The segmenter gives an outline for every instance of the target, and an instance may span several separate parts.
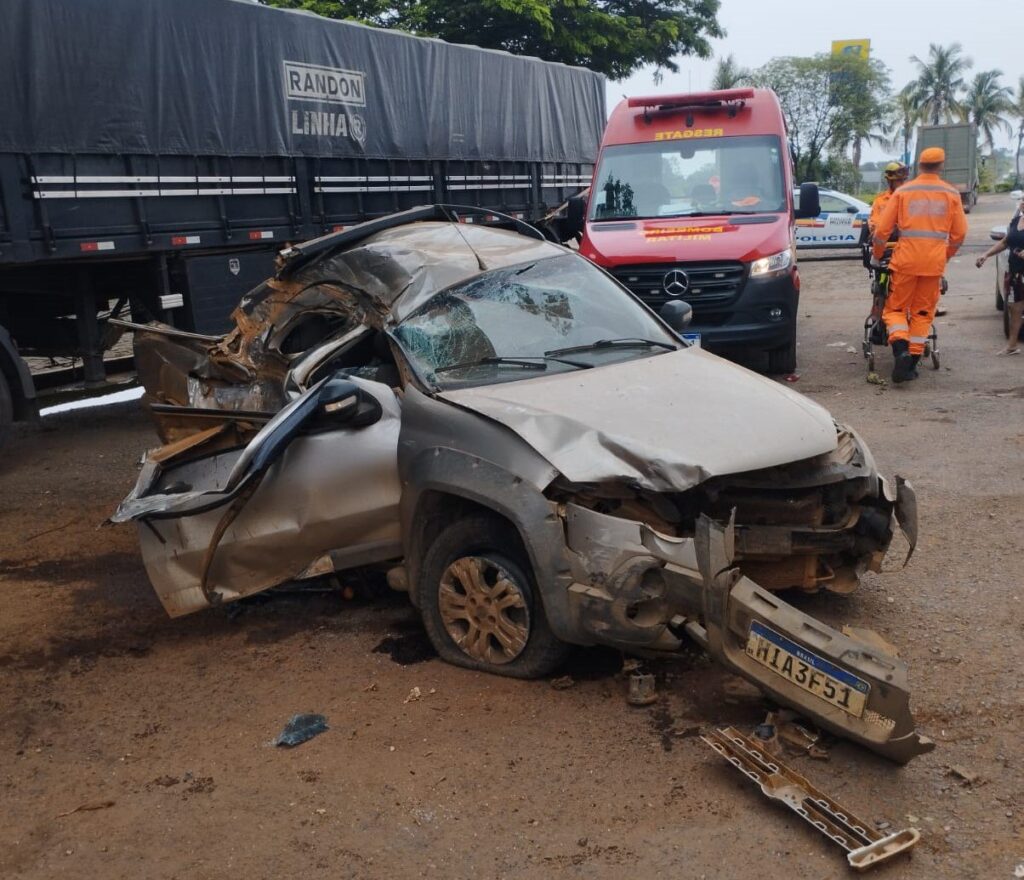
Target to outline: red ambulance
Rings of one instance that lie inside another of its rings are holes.
[[[614,110],[606,128],[589,196],[570,200],[566,227],[580,237],[580,253],[605,269],[672,324],[682,310],[671,302],[686,302],[692,307],[692,322],[686,331],[693,341],[715,352],[744,356],[765,351],[769,373],[789,373],[795,369],[799,285],[794,238],[794,218],[820,214],[817,186],[805,183],[800,189],[800,211],[794,214],[791,159],[784,119],[775,93],[762,89],[733,90],[624,99]]]

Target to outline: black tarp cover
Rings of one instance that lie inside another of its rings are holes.
[[[0,152],[366,157],[593,162],[605,121],[604,78],[592,71],[276,9],[241,0],[0,0]]]

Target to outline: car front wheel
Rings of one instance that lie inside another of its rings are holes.
[[[445,661],[462,666],[518,678],[535,678],[549,673],[563,661],[569,648],[552,634],[533,580],[531,568],[514,529],[488,516],[473,516],[455,522],[440,533],[426,553],[421,570],[418,597],[425,628],[434,647]]]

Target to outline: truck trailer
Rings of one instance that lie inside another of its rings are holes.
[[[106,380],[104,356],[120,332],[110,317],[161,321],[197,334],[219,334],[242,295],[273,272],[276,253],[284,246],[427,202],[461,204],[536,221],[590,182],[605,119],[604,77],[588,70],[235,0],[7,0],[0,37],[0,119],[0,380],[0,443],[12,421],[36,417],[37,384],[24,358],[71,356],[82,363],[75,379],[100,387]]]
[[[968,214],[977,202],[979,182],[977,138],[977,126],[972,123],[919,126],[916,141],[915,167],[919,164],[921,152],[930,147],[940,147],[945,151],[946,159],[942,177],[960,191],[964,212]]]

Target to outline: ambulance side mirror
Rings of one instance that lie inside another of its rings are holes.
[[[803,183],[800,185],[799,208],[794,211],[796,219],[805,218],[812,218],[816,217],[821,213],[820,202],[820,198],[817,184],[813,183]]]
[[[582,234],[584,227],[587,202],[585,197],[581,195],[577,195],[570,198],[567,203],[566,210],[565,232],[567,239]]]

